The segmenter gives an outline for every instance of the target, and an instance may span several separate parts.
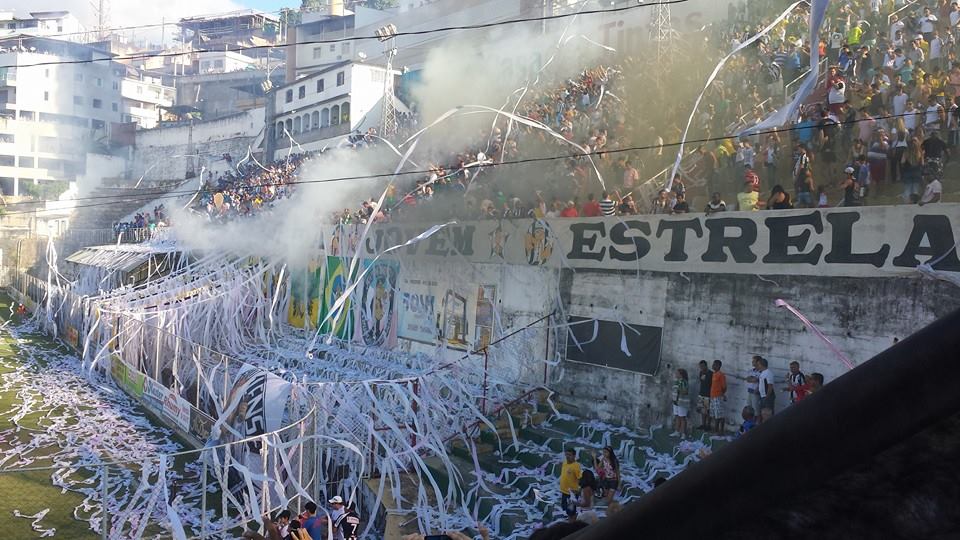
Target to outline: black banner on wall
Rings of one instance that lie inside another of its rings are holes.
[[[569,317],[570,331],[567,337],[566,360],[592,364],[651,375],[655,374],[660,364],[662,328],[579,317]]]

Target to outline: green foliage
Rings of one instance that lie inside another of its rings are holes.
[[[20,183],[20,194],[33,197],[42,200],[54,200],[69,188],[69,182],[63,181],[43,181],[38,184],[28,181]]]
[[[366,5],[372,9],[383,10],[396,7],[398,6],[398,0],[367,0]]]

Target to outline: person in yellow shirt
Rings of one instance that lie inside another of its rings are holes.
[[[574,449],[569,448],[564,451],[564,461],[561,467],[559,486],[561,493],[561,505],[564,511],[569,514],[570,510],[570,496],[575,493],[579,486],[579,482],[582,475],[582,470],[579,462],[576,461],[576,454]]]
[[[743,191],[737,194],[738,206],[738,211],[752,211],[760,209],[759,196],[757,192],[753,188],[752,184],[748,181],[744,185]]]
[[[863,25],[863,21],[860,21],[849,30],[847,34],[847,45],[852,47],[860,45],[862,37],[864,32]]]

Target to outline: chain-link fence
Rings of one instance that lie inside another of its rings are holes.
[[[0,487],[5,493],[0,509],[6,516],[0,519],[0,532],[6,538],[24,538],[48,536],[109,539],[151,537],[169,537],[181,529],[187,538],[236,538],[254,522],[263,528],[264,517],[287,509],[296,517],[308,500],[324,501],[338,493],[363,509],[370,494],[334,468],[324,467],[324,451],[334,450],[339,445],[302,435],[313,420],[312,413],[300,421],[272,433],[166,456],[155,456],[141,462],[103,462],[87,464],[76,463],[0,471]]]

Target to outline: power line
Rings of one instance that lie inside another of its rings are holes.
[[[545,162],[611,154],[660,149],[685,145],[691,145],[722,141],[735,138],[735,135],[726,135],[666,143],[596,151],[588,153],[579,152],[563,155],[521,159],[477,165],[476,168],[482,168]],[[155,194],[131,195],[114,195],[69,199],[65,201],[111,199],[110,201],[85,205],[76,205],[73,209],[94,207],[125,202],[147,202],[161,199],[176,198],[186,195],[205,193],[217,193],[224,190],[202,189],[162,192],[159,196]],[[363,180],[427,174],[435,172],[431,169],[367,175],[347,176],[322,179],[303,179],[286,182],[267,183],[249,187],[273,187],[290,185],[315,184],[355,180]],[[834,123],[837,128],[862,122],[902,118],[912,115],[922,115],[922,112],[918,112],[841,121]],[[821,126],[796,126],[777,128],[749,133],[749,137],[792,132],[806,129],[815,130]],[[8,212],[4,215],[33,214],[34,210]],[[7,207],[17,204],[36,204],[36,200],[16,203],[9,203]],[[453,169],[453,166],[448,166],[443,169]]]
[[[282,48],[301,45],[317,45],[380,39],[377,35],[368,35],[322,40],[313,40],[300,42],[270,45],[238,46],[227,46],[222,49],[196,49],[185,52],[166,52],[150,54],[140,54],[100,58],[94,58],[78,60],[62,60],[24,64],[0,65],[0,69],[7,68],[19,68],[58,65],[69,65],[99,62],[119,61],[182,56],[186,54],[218,53],[227,51],[234,52]],[[592,10],[588,10],[572,13],[513,19],[472,25],[449,26],[417,31],[397,32],[393,37],[424,35],[443,32],[480,29],[529,22],[542,22],[585,15],[616,13],[646,7],[658,5],[669,5],[685,3],[691,0],[670,0],[652,4],[640,3],[617,8]]]

